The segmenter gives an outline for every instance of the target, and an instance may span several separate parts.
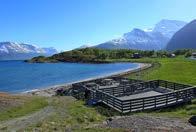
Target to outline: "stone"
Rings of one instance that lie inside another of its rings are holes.
[[[191,125],[196,126],[196,116],[193,116],[188,120]]]

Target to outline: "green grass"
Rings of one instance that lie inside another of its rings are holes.
[[[137,61],[142,62],[147,62],[145,61],[156,63],[154,64],[159,64],[161,65],[157,67],[152,70],[148,70],[141,73],[141,78],[145,80],[161,79],[166,80],[182,83],[194,85],[196,85],[196,61],[187,59],[182,57],[177,57],[179,58],[172,58],[154,59],[140,59]],[[134,75],[130,75],[129,77],[134,79]]]
[[[103,116],[98,113],[97,112],[95,108],[96,107],[89,107],[85,106],[84,102],[82,101],[75,101],[72,105],[68,107],[69,117],[66,121],[66,124],[72,125],[77,124],[84,124],[84,125],[94,122],[94,123],[102,121],[104,118],[105,120],[104,116]]]
[[[89,125],[94,124],[101,122],[106,118],[105,116],[100,114],[96,111],[96,107],[87,107],[84,102],[85,101],[77,100],[76,100],[71,97],[61,96],[63,97],[51,97],[50,99],[52,100],[49,105],[53,107],[55,110],[54,114],[53,114],[49,117],[33,126],[32,126],[26,129],[29,131],[31,131],[35,129],[42,131],[58,131],[81,130],[85,130]]]
[[[45,98],[41,97],[27,97],[29,98],[25,97],[26,98],[22,97],[21,97],[22,99],[20,100],[25,99],[24,103],[23,104],[16,107],[9,108],[9,109],[0,113],[0,121],[2,121],[15,118],[23,116],[34,112],[41,109],[42,108],[48,105],[48,103]]]

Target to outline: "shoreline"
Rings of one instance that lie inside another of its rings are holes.
[[[58,89],[62,88],[67,89],[71,88],[72,84],[78,83],[81,82],[94,80],[103,78],[114,77],[118,77],[125,76],[132,73],[138,72],[138,71],[147,69],[151,67],[152,65],[153,64],[145,63],[137,63],[140,65],[135,68],[132,68],[125,70],[117,72],[111,73],[113,74],[98,76],[99,77],[94,77],[81,80],[68,83],[57,85],[47,87],[39,89],[34,89],[32,90],[19,93],[17,94],[22,95],[29,95],[34,96],[32,95],[42,96],[46,96],[48,97],[53,96],[55,95],[55,91]]]

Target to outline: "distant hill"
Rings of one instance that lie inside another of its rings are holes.
[[[29,60],[26,60],[26,62],[35,63],[41,63],[48,62],[46,63],[53,62],[51,63],[58,62],[74,62],[91,63],[106,63],[111,62],[110,59],[115,59],[128,58],[132,58],[135,53],[137,53],[143,57],[152,57],[155,53],[154,51],[150,51],[132,50],[123,49],[113,50],[106,49],[90,48],[84,48],[80,49],[77,49],[69,51],[59,53],[49,57],[45,57],[41,56],[35,57]],[[159,55],[162,54],[161,52]]]
[[[148,30],[144,30],[135,28],[130,32],[123,34],[122,37],[115,39],[99,44],[93,47],[99,48],[106,49],[129,49],[148,50],[160,50],[165,49],[167,44],[172,36],[180,29],[185,25],[186,25],[186,22],[174,20],[168,20],[164,19],[157,23],[153,29]]]
[[[169,50],[184,49],[196,49],[196,20],[194,20],[185,26],[174,35],[169,42],[166,49]]]
[[[42,55],[45,56],[50,56],[54,54],[58,53],[57,50],[51,47],[52,48],[41,48],[34,45],[21,43],[7,42],[0,42],[0,60],[21,60],[33,58],[33,57]]]

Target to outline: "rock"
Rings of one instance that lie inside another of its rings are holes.
[[[196,126],[196,116],[193,116],[188,120],[190,124]]]
[[[108,118],[108,121],[112,121],[113,119],[112,118]]]

